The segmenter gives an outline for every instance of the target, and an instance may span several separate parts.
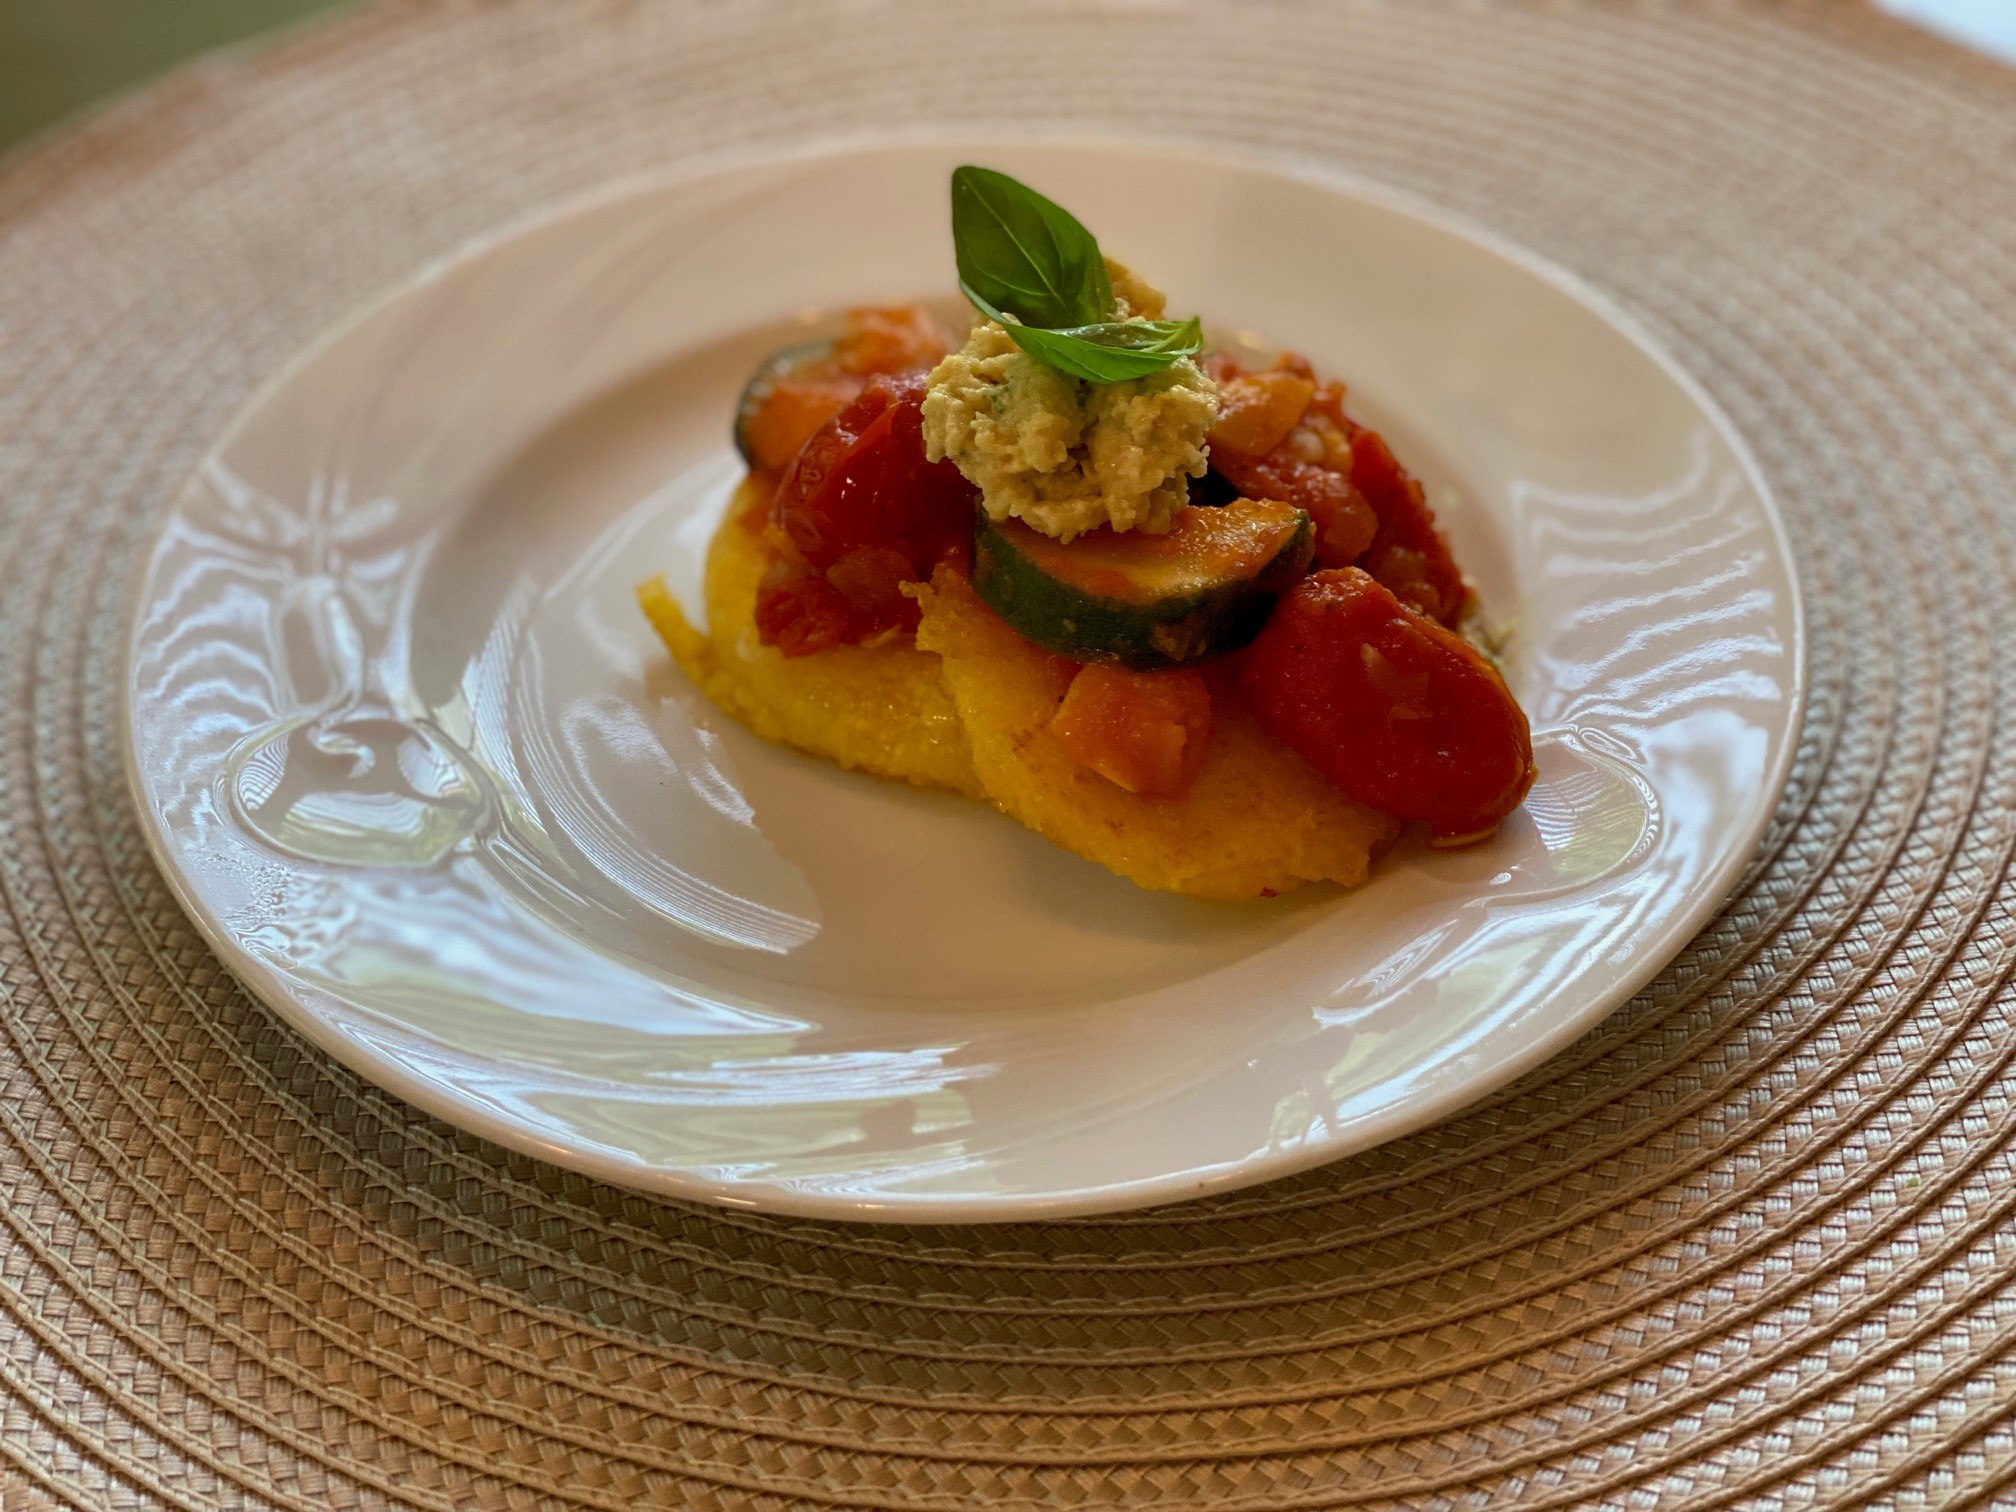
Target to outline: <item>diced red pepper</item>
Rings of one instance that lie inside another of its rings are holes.
[[[1260,721],[1349,797],[1400,818],[1426,821],[1440,844],[1460,844],[1486,837],[1523,800],[1536,775],[1527,720],[1490,661],[1461,637],[1407,606],[1361,569],[1324,570],[1304,579],[1280,601],[1264,630],[1240,658],[1240,684]]]
[[[1202,767],[1212,727],[1212,698],[1202,675],[1190,667],[1144,672],[1094,662],[1077,671],[1051,723],[1051,732],[1075,759],[1128,792],[1155,797],[1180,797],[1188,791]]]

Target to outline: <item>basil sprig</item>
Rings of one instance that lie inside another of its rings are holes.
[[[1201,322],[1194,317],[1187,321],[1102,321],[1058,330],[1022,323],[997,308],[962,279],[961,288],[981,312],[1002,325],[1017,345],[1045,364],[1095,383],[1108,384],[1147,376],[1172,364],[1177,358],[1195,353],[1203,344]]]
[[[972,166],[956,168],[951,179],[952,217],[956,260],[961,283],[984,309],[1007,309],[1022,323],[1051,330],[1102,322],[1114,312],[1114,297],[1099,248],[1091,233],[1066,210],[1003,173]]]
[[[1003,173],[968,165],[954,170],[951,183],[953,235],[961,289],[982,313],[1002,325],[1017,345],[1041,362],[1090,382],[1106,384],[1147,376],[1202,348],[1203,339],[1200,321],[1120,321],[1103,257],[1092,234],[1063,208]]]

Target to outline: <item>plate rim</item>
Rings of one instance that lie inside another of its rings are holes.
[[[231,413],[153,515],[126,584],[118,727],[126,789],[152,862],[180,909],[235,981],[295,1031],[349,1070],[436,1118],[509,1150],[621,1188],[739,1211],[875,1224],[1006,1223],[1113,1214],[1199,1199],[1294,1176],[1416,1132],[1490,1096],[1563,1049],[1629,1002],[1725,907],[1780,808],[1802,742],[1810,693],[1810,635],[1799,564],[1774,491],[1747,440],[1716,399],[1634,312],[1576,272],[1455,210],[1360,173],[1293,153],[1268,153],[1124,133],[983,132],[909,128],[827,135],[815,142],[769,143],[704,152],[675,165],[622,174],[468,236],[352,304],[274,368]],[[178,503],[280,390],[356,328],[393,304],[503,244],[622,201],[733,173],[871,152],[956,147],[1132,153],[1264,173],[1357,200],[1419,222],[1514,265],[1600,317],[1682,392],[1724,444],[1756,497],[1785,576],[1789,614],[1787,709],[1783,740],[1759,790],[1766,795],[1746,829],[1705,873],[1696,898],[1655,930],[1638,965],[1474,1079],[1380,1110],[1348,1136],[1333,1135],[1205,1168],[1035,1194],[879,1192],[873,1201],[775,1180],[713,1180],[701,1168],[660,1166],[586,1146],[561,1146],[445,1085],[373,1053],[309,1008],[279,973],[249,954],[190,889],[143,785],[132,697],[147,583]]]

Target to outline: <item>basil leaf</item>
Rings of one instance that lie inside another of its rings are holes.
[[[1096,238],[1063,208],[1003,173],[969,165],[956,168],[951,179],[952,223],[958,272],[963,285],[983,296],[986,306],[1010,312],[1025,325],[1049,329],[1077,327],[1107,320],[1115,311],[1114,297]]]
[[[1194,317],[1187,322],[1103,323],[1059,332],[1017,324],[1005,327],[1016,343],[1045,364],[1094,383],[1109,384],[1148,376],[1199,350],[1203,343],[1200,322]]]
[[[1088,230],[1064,209],[1005,174],[967,164],[953,171],[951,188],[954,243],[962,290],[980,311],[1004,327],[1019,347],[1046,365],[1094,383],[1114,383],[1147,376],[1202,348],[1199,321],[1115,321],[1116,303],[1097,243]]]
[[[1046,365],[1095,383],[1108,384],[1148,376],[1201,349],[1203,342],[1201,323],[1195,316],[1186,321],[1108,321],[1055,331],[1011,320],[962,279],[962,290],[981,312],[999,324],[1022,349]]]

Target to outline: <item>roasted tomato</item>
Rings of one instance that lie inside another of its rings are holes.
[[[1090,663],[1078,670],[1050,724],[1051,732],[1075,759],[1130,793],[1159,797],[1181,797],[1189,790],[1203,764],[1212,728],[1212,698],[1201,673],[1189,668],[1141,672],[1106,663]]]
[[[768,570],[759,587],[753,618],[762,644],[776,646],[786,656],[804,655],[854,640],[855,632],[849,605],[838,589],[828,581],[824,572],[795,559],[781,559]]]
[[[1317,380],[1306,360],[1288,353],[1268,369],[1250,373],[1228,353],[1208,357],[1206,365],[1220,388],[1223,409],[1211,435],[1211,467],[1245,496],[1271,498],[1305,508],[1317,531],[1316,561],[1321,567],[1361,566],[1410,607],[1447,626],[1459,620],[1467,598],[1462,576],[1436,527],[1421,486],[1397,461],[1381,436],[1345,416],[1343,385]]]
[[[1439,845],[1457,845],[1484,838],[1523,800],[1536,775],[1527,720],[1491,664],[1462,638],[1414,610],[1362,570],[1323,570],[1304,579],[1279,602],[1267,626],[1241,657],[1240,685],[1260,721],[1348,796],[1400,818],[1426,821]]]
[[[945,331],[929,312],[915,305],[886,307],[858,307],[846,313],[841,335],[835,341],[834,356],[841,371],[864,378],[877,374],[899,374],[932,367],[946,355],[948,347]]]
[[[870,377],[861,394],[808,441],[781,480],[772,507],[772,522],[801,559],[825,568],[859,547],[884,546],[904,551],[920,576],[954,543],[970,536],[975,491],[950,462],[926,460],[921,405],[928,385],[924,372]]]
[[[820,370],[822,363],[806,365],[808,371],[784,371],[770,378],[757,400],[752,400],[738,434],[752,467],[776,473],[789,465],[812,435],[859,394],[863,380],[847,374]]]
[[[1403,603],[1443,625],[1452,627],[1461,617],[1468,589],[1447,545],[1437,529],[1420,483],[1399,463],[1381,436],[1366,428],[1353,426],[1349,432],[1352,458],[1351,479],[1354,489],[1369,503],[1378,520],[1378,530],[1359,565]]]
[[[1228,453],[1254,458],[1265,456],[1281,445],[1303,418],[1315,393],[1315,382],[1294,371],[1276,368],[1254,373],[1227,370],[1219,385],[1219,413],[1208,435],[1212,453]]]
[[[1349,444],[1341,427],[1316,403],[1322,392],[1305,363],[1291,355],[1267,370],[1250,373],[1228,354],[1213,353],[1205,365],[1220,389],[1221,413],[1210,434],[1211,468],[1240,495],[1286,502],[1308,511],[1316,534],[1316,560],[1322,567],[1353,564],[1370,545],[1378,529],[1377,516],[1351,485]]]
[[[859,307],[846,313],[841,333],[832,340],[791,347],[766,358],[751,378],[737,407],[735,442],[753,469],[781,472],[825,422],[853,401],[873,374],[894,375],[931,368],[947,353],[947,338],[932,314],[917,306]]]
[[[915,628],[917,606],[901,593],[901,583],[924,579],[939,562],[960,559],[969,547],[975,492],[950,462],[930,463],[925,457],[921,412],[925,375],[871,376],[855,400],[824,424],[804,446],[780,480],[770,511],[767,530],[778,545],[779,561],[759,588],[756,615],[760,638],[793,656],[845,643],[874,643]]]
[[[1213,450],[1211,464],[1241,496],[1276,500],[1302,508],[1310,515],[1316,536],[1315,559],[1322,566],[1350,565],[1370,547],[1380,525],[1370,506],[1352,485],[1349,472],[1318,461],[1308,461],[1287,452],[1285,447],[1258,459]]]

